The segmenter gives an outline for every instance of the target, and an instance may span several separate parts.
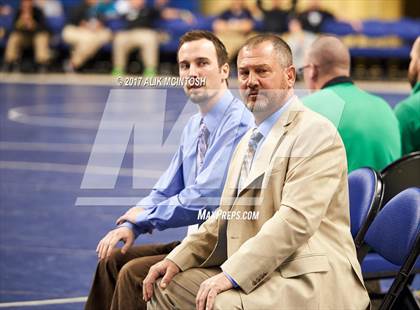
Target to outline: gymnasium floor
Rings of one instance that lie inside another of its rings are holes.
[[[0,75],[0,308],[27,309],[81,309],[89,289],[97,260],[95,250],[97,243],[114,225],[114,220],[127,209],[130,202],[147,193],[147,189],[164,169],[177,143],[176,136],[180,134],[180,127],[175,126],[168,139],[150,139],[154,131],[162,131],[160,122],[156,121],[162,113],[161,107],[155,108],[148,105],[139,105],[138,110],[148,116],[141,128],[147,147],[141,151],[141,164],[135,166],[139,171],[139,188],[134,189],[131,170],[133,161],[132,146],[128,147],[122,162],[122,167],[114,189],[80,189],[83,177],[103,113],[111,91],[120,89],[111,77],[49,76]],[[407,83],[388,84],[362,83],[363,88],[376,91],[393,105],[410,93]],[[179,228],[140,237],[136,243],[167,242],[181,238],[185,229]],[[95,206],[79,203],[86,197],[109,197],[105,206]],[[168,95],[169,100],[183,101],[182,93]],[[117,206],[114,197],[126,199],[123,206]],[[99,152],[113,155],[113,147],[109,147]],[[105,167],[99,178],[108,177]],[[174,109],[179,112],[179,107],[172,107],[168,111]]]

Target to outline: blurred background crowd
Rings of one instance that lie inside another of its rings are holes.
[[[420,35],[420,2],[407,0],[373,0],[369,1],[347,0],[337,1],[323,0],[147,0],[0,0],[0,45],[1,71],[8,72],[81,72],[112,74],[141,74],[145,76],[176,74],[176,51],[179,37],[187,31],[194,29],[213,30],[227,46],[233,64],[239,47],[248,37],[260,32],[271,32],[281,34],[293,49],[296,67],[302,66],[304,52],[319,34],[328,33],[338,35],[350,49],[352,60],[352,76],[357,79],[398,79],[404,77],[409,60],[410,49],[416,37]]]

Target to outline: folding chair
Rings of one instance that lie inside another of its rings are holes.
[[[420,152],[414,152],[403,157],[392,163],[382,170],[381,175],[384,189],[382,205],[384,205],[392,199],[396,195],[402,191],[410,187],[420,187]],[[393,277],[397,274],[399,267],[387,261],[375,253],[369,253],[361,263],[363,275],[365,280],[380,279]],[[358,255],[359,259],[365,255],[367,251],[367,246],[362,244],[358,250]],[[420,273],[420,260],[418,260],[414,267],[414,273]],[[411,279],[412,281],[414,278],[414,274]]]
[[[394,265],[399,266],[399,270],[389,290],[386,294],[380,306],[380,310],[391,309],[419,309],[419,305],[409,289],[407,285],[409,278],[420,252],[420,188],[410,188],[405,190],[391,199],[377,215],[368,229],[365,238],[365,242],[378,254]],[[392,307],[398,298],[398,306]]]
[[[367,230],[378,212],[382,202],[383,192],[383,185],[381,177],[373,168],[361,168],[351,172],[348,177],[350,205],[351,231],[358,254],[362,251],[362,246],[364,243],[364,238]]]

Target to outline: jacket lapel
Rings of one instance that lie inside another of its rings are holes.
[[[242,138],[230,163],[230,169],[225,184],[226,184],[223,195],[222,194],[223,199],[221,203],[222,206],[225,205],[229,208],[233,205],[233,203],[237,196],[237,187],[242,165],[243,159],[247,150],[248,142],[252,134],[252,129],[250,129]]]
[[[274,154],[282,140],[282,137],[286,134],[287,130],[287,126],[292,123],[296,116],[298,112],[302,110],[303,106],[302,105],[297,98],[293,100],[288,108],[280,117],[269,133],[258,152],[257,156],[254,160],[253,164],[247,179],[243,188],[238,194],[239,197],[258,177],[265,173]],[[246,147],[244,147],[242,156],[239,165],[239,173],[242,164],[243,157],[245,153]],[[246,142],[247,144],[249,140],[249,136]],[[238,173],[237,179],[238,181],[239,175]]]

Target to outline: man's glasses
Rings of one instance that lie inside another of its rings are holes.
[[[304,71],[305,69],[310,67],[312,65],[310,64],[303,66],[299,68],[298,67],[297,73],[299,76],[303,76]]]

